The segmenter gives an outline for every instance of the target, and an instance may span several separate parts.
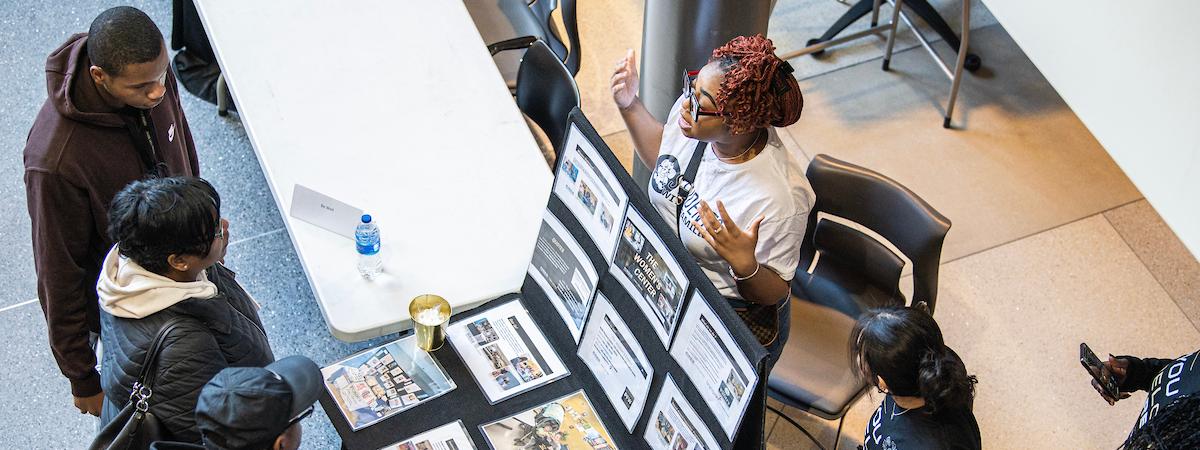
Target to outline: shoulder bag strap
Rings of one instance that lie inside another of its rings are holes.
[[[697,174],[700,163],[703,157],[709,142],[699,141],[684,173],[680,178],[679,188],[679,194],[676,204],[676,225],[677,227],[682,211],[683,205],[692,192],[692,184]]]
[[[178,316],[171,319],[161,327],[148,350],[140,373],[131,396],[145,400],[149,399],[157,374],[158,357],[164,342],[169,333],[182,324],[187,319],[181,316]],[[144,393],[144,398],[139,395]],[[146,392],[141,392],[144,388]]]

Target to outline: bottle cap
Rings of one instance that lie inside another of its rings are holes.
[[[372,219],[371,215],[367,214],[363,214],[361,217],[361,222],[364,223],[371,223]]]

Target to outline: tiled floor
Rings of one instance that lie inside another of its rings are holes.
[[[955,120],[966,130],[941,130],[939,117],[946,93],[943,80],[920,50],[897,54],[890,74],[877,69],[883,39],[868,38],[837,49],[820,58],[793,59],[808,101],[803,119],[784,133],[785,144],[803,158],[823,152],[877,169],[911,187],[955,222],[944,254],[937,316],[949,341],[981,380],[976,408],[986,448],[1113,448],[1127,431],[1139,406],[1136,398],[1111,408],[1095,397],[1074,355],[1078,341],[1088,341],[1097,351],[1170,357],[1200,346],[1200,265],[1180,243],[983,7],[975,1],[973,49],[984,58],[985,70],[966,79]],[[0,4],[0,75],[5,87],[0,111],[11,119],[0,123],[0,146],[10,153],[0,161],[0,206],[13,213],[0,216],[0,245],[8,250],[0,261],[0,319],[5,321],[1,396],[10,407],[0,409],[0,448],[81,448],[90,438],[95,422],[74,412],[45,343],[45,324],[35,303],[28,230],[19,152],[32,119],[44,96],[41,67],[45,54],[72,32],[83,29],[97,12],[118,2],[19,0]],[[332,338],[325,329],[253,152],[236,118],[217,118],[214,107],[185,95],[184,102],[201,153],[202,171],[222,191],[236,243],[230,247],[229,263],[264,307],[263,315],[278,355],[304,353],[323,364],[372,343],[346,345]],[[630,162],[633,147],[608,96],[610,66],[628,48],[640,47],[642,2],[637,0],[585,0],[579,6],[584,55],[579,80],[584,110],[620,157]],[[834,0],[780,0],[769,32],[781,52],[801,47],[845,9]],[[840,438],[847,449],[861,442],[862,429],[879,398],[864,397],[850,411]],[[305,448],[336,448],[338,439],[320,410],[306,422]],[[813,448],[793,427],[769,416],[771,449]],[[836,424],[788,411],[827,444],[833,441]],[[137,1],[160,25],[169,36],[170,4],[164,1]],[[958,0],[938,0],[933,2],[957,30]],[[917,45],[906,36],[898,50]]]

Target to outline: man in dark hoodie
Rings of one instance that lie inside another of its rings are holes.
[[[112,197],[130,182],[147,177],[200,174],[193,142],[178,96],[175,78],[169,69],[169,57],[160,30],[146,14],[133,7],[117,7],[104,11],[93,21],[87,33],[73,35],[47,58],[46,75],[48,96],[31,129],[24,152],[27,203],[32,225],[32,236],[39,300],[46,318],[51,349],[62,373],[69,379],[74,403],[81,413],[100,414],[103,398],[93,345],[100,331],[96,284],[102,261],[113,244],[107,236],[107,211]]]

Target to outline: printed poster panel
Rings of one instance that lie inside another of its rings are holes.
[[[717,418],[728,438],[734,436],[750,400],[758,379],[755,368],[737,345],[726,326],[714,312],[706,300],[697,292],[693,297],[679,329],[680,335],[669,352],[704,399],[706,404]]]
[[[621,238],[618,242],[612,271],[615,277],[634,299],[653,326],[664,347],[668,347],[679,320],[689,282],[681,268],[662,241],[636,209],[630,208],[623,224]]]
[[[617,178],[590,141],[576,126],[572,124],[558,168],[553,194],[562,201],[579,221],[600,250],[606,262],[611,264],[615,242],[620,231],[618,226],[628,203],[628,195],[621,187]]]
[[[475,450],[475,446],[471,440],[461,420],[459,420],[433,429],[393,444],[384,447],[378,450]]]
[[[624,423],[628,431],[632,433],[645,406],[653,377],[654,369],[630,329],[603,293],[597,293],[594,310],[577,353],[600,382],[606,396]]]
[[[365,350],[322,369],[324,384],[352,429],[356,431],[444,394],[457,387],[434,358],[416,346],[415,336],[410,336],[381,346]]]
[[[546,209],[528,272],[531,277],[545,293],[571,332],[576,343],[578,343],[598,281],[598,275],[591,261],[576,241],[555,216]]]
[[[513,416],[481,426],[481,430],[491,446],[495,450],[617,450],[616,446],[605,426],[595,412],[584,391],[580,390],[572,394],[522,412]]]
[[[644,439],[651,450],[717,450],[721,448],[706,425],[680,391],[669,373],[651,411],[650,420],[644,434]]]
[[[447,327],[447,338],[460,356],[490,402],[494,404],[515,395],[535,388],[567,375],[569,371],[518,299],[509,302],[453,323]]]

